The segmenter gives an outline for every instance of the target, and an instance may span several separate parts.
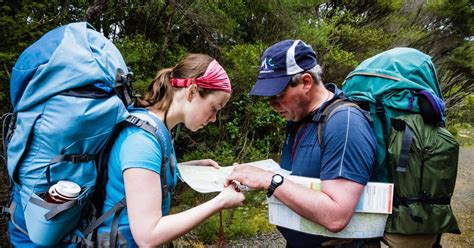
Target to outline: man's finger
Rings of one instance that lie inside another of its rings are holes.
[[[226,180],[229,182],[230,182],[237,179],[236,173],[232,172],[234,173],[231,173],[231,174],[227,176]]]

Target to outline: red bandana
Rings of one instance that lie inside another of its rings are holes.
[[[220,90],[231,93],[231,86],[230,81],[227,74],[221,65],[214,59],[208,66],[203,76],[196,78],[172,78],[171,83],[173,87],[187,87],[195,82],[199,87],[212,90]]]

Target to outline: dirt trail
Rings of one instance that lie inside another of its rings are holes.
[[[455,190],[452,200],[452,205],[454,212],[462,233],[461,235],[445,234],[443,236],[442,243],[443,247],[474,247],[474,220],[473,222],[474,213],[474,147],[461,147],[458,166],[458,173]]]

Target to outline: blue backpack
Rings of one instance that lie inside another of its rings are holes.
[[[129,109],[132,105],[131,90],[131,75],[119,51],[109,40],[87,23],[79,22],[57,28],[47,33],[22,53],[13,69],[10,85],[11,101],[14,112],[5,119],[9,124],[4,130],[4,148],[7,159],[7,166],[12,185],[12,196],[11,205],[6,209],[10,214],[12,224],[31,239],[36,245],[47,246],[55,245],[65,239],[81,242],[93,236],[94,229],[108,217],[121,211],[125,205],[125,198],[105,216],[99,217],[95,214],[91,214],[91,209],[100,214],[103,201],[103,191],[106,180],[107,148],[113,143],[115,135],[124,127],[130,125],[137,126],[153,134],[162,145],[163,155],[162,172],[165,170],[171,150],[167,136],[168,132],[159,127],[155,127],[129,113]],[[60,204],[48,203],[44,198],[50,186],[61,180],[71,181],[81,186],[81,192],[77,199]],[[25,222],[24,227],[15,220],[18,215],[24,215]],[[163,196],[169,196],[168,189],[164,183]],[[167,173],[160,173],[164,182]]]

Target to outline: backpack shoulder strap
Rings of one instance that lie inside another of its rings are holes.
[[[355,103],[350,101],[344,97],[335,100],[325,107],[322,113],[317,119],[313,117],[313,121],[317,122],[318,124],[318,142],[322,150],[324,150],[324,135],[327,123],[334,113],[339,109],[345,106],[355,107],[361,111],[367,119],[371,122],[372,120],[369,113],[368,113],[362,109]]]
[[[131,114],[125,121],[130,124],[139,128],[140,128],[153,135],[160,145],[162,150],[162,161],[160,170],[160,174],[162,183],[162,192],[163,196],[167,195],[169,191],[167,183],[167,179],[166,166],[169,161],[172,161],[171,156],[171,148],[168,144],[172,141],[168,142],[167,140],[166,133],[159,125],[159,123],[155,126],[146,121],[139,118]],[[173,174],[175,164],[174,166],[173,161],[171,164],[171,174]],[[156,117],[150,116],[152,119],[156,119]],[[158,122],[157,120],[154,121]]]
[[[113,142],[122,129],[128,126],[135,126],[153,135],[160,145],[162,149],[162,157],[163,157],[160,169],[160,175],[162,183],[162,192],[163,196],[167,195],[169,191],[167,183],[166,166],[171,155],[171,148],[167,144],[165,134],[161,127],[156,127],[148,122],[134,115],[130,115],[121,123],[117,127],[103,151],[100,155],[98,163],[99,180],[98,185],[101,185],[95,190],[105,190],[105,184],[108,178],[106,172],[108,159]],[[122,211],[126,206],[126,199],[124,196],[118,203],[105,213],[90,223],[90,225],[86,227],[82,233],[85,238],[97,228],[107,219],[111,216],[114,216],[110,234],[111,240],[111,244],[116,242],[117,234],[118,219]],[[105,196],[105,192],[102,192],[98,198],[103,198],[101,199],[97,199],[103,201]],[[101,209],[97,209],[99,211],[98,215],[101,214]],[[172,162],[172,171],[174,166]]]

